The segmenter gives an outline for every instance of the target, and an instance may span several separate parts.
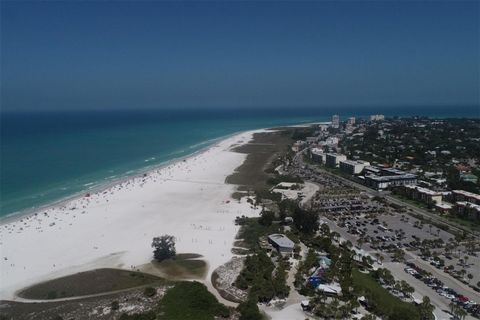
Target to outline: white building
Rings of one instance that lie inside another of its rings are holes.
[[[342,160],[344,161],[340,161],[339,165],[341,170],[345,172],[353,175],[357,175],[361,173],[364,169],[365,167],[370,165],[370,163],[366,161],[362,161],[360,160],[356,161],[352,160]]]
[[[311,159],[316,162],[321,163],[325,163],[326,161],[326,155],[323,151],[322,149],[316,148],[312,148],[310,151]]]
[[[417,177],[415,174],[411,174],[407,173],[408,174],[399,175],[383,176],[379,176],[373,175],[365,176],[365,183],[366,185],[375,189],[380,190],[386,189],[392,187],[402,186],[409,185],[415,185],[417,182]]]
[[[356,121],[355,117],[350,117],[349,119],[348,117],[347,124],[348,125],[352,126],[355,125],[355,119]]]
[[[385,116],[381,114],[377,114],[375,115],[371,115],[370,117],[370,121],[381,121],[385,119]]]
[[[327,153],[326,156],[326,160],[325,162],[327,166],[334,167],[338,167],[341,160],[342,161],[347,160],[347,158],[345,155],[341,154],[331,153]]]
[[[338,145],[339,140],[338,137],[334,137],[335,136],[331,137],[328,137],[325,141],[325,145],[330,146],[334,146]]]
[[[339,116],[337,115],[333,115],[332,118],[332,127],[335,128],[339,128],[340,120]]]

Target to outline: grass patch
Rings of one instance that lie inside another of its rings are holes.
[[[157,283],[165,282],[165,280],[159,277],[143,273],[117,269],[95,269],[97,270],[87,271],[51,280],[30,287],[19,292],[18,296],[27,299],[55,299],[82,296],[94,294],[103,293]]]
[[[207,264],[204,260],[196,259],[203,256],[196,254],[177,254],[174,258],[163,260],[162,262],[152,261],[151,265],[152,265],[154,269],[158,270],[162,276],[167,279],[173,280],[188,279],[201,279],[205,277],[207,270]]]
[[[450,215],[445,215],[446,219],[450,221],[458,224],[470,230],[477,231],[479,231],[480,229],[480,222],[476,221],[466,220],[459,217],[457,217]]]
[[[231,251],[233,254],[238,255],[246,255],[250,253],[250,250],[248,249],[236,248],[232,248]]]
[[[288,150],[288,146],[294,141],[291,138],[292,130],[286,129],[282,131],[255,133],[253,137],[253,141],[235,148],[235,151],[241,153],[248,153],[247,157],[242,165],[236,168],[235,172],[226,178],[227,183],[245,186],[242,190],[255,190],[267,188],[266,180],[274,176],[266,172],[266,170],[274,160],[278,158],[281,154],[285,154]]]
[[[362,273],[356,269],[352,269],[352,273],[354,290],[360,295],[364,295],[368,299],[369,307],[374,313],[380,316],[386,316],[392,319],[410,319],[414,320],[419,319],[419,314],[417,309],[413,304],[405,302],[394,296],[387,290],[377,283],[371,275]]]
[[[160,300],[158,318],[160,319],[177,320],[212,320],[216,317],[228,317],[230,313],[229,309],[218,301],[207,289],[203,284],[195,281],[191,282],[181,282],[176,284],[173,288],[169,289],[161,301]]]

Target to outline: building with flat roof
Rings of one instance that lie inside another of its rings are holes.
[[[421,201],[429,205],[433,205],[441,203],[444,195],[440,192],[434,191],[427,188],[417,186],[413,185],[404,185],[402,191],[406,197],[411,199]]]
[[[333,115],[332,118],[332,127],[335,128],[339,128],[340,121],[340,117],[337,115]]]
[[[380,171],[381,175],[383,176],[400,175],[404,175],[408,173],[404,171],[396,168],[381,168]]]
[[[383,176],[379,176],[373,175],[365,176],[365,184],[370,187],[379,190],[387,189],[392,187],[408,185],[415,185],[417,182],[417,176],[413,174],[405,174],[403,175]]]
[[[325,163],[326,159],[326,153],[324,153],[322,149],[316,148],[312,148],[310,151],[310,156],[313,161],[319,163]]]
[[[452,204],[445,202],[442,202],[435,204],[434,208],[439,212],[444,214],[448,213],[452,210],[453,206]]]
[[[462,190],[453,190],[451,196],[452,197],[454,202],[459,201],[466,201],[475,204],[480,204],[480,195],[466,191]]]
[[[326,156],[326,160],[325,162],[327,166],[332,167],[338,167],[341,160],[342,161],[347,160],[347,158],[345,155],[341,154],[331,153],[327,153]]]
[[[370,163],[365,161],[357,160],[342,160],[344,161],[340,161],[339,166],[341,170],[352,175],[356,175],[361,174],[365,167],[370,165]]]
[[[366,175],[380,175],[381,171],[381,169],[374,166],[366,166],[364,169]]]
[[[480,220],[480,205],[479,205],[465,201],[457,201],[455,204],[454,208],[454,212],[458,215],[465,218],[476,221]]]
[[[290,254],[293,252],[295,244],[289,238],[282,234],[272,234],[268,236],[268,241],[279,253],[284,254]]]

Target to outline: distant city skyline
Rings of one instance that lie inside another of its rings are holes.
[[[399,106],[480,106],[480,40],[479,3],[475,1],[440,2],[139,2],[18,2],[2,1],[1,6],[1,110],[8,111],[154,109],[170,108],[309,107],[381,106],[393,108]]]

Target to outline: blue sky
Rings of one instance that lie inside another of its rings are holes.
[[[282,2],[69,2],[65,1],[25,2],[1,1],[1,110],[53,110],[210,107],[355,106],[378,105],[388,107],[404,105],[479,105],[479,46],[479,2],[454,1]]]

